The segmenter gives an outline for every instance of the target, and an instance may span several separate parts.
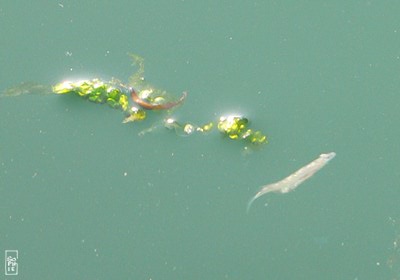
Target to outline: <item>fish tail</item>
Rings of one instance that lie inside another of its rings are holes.
[[[248,214],[253,203],[258,197],[257,195],[253,197],[248,201],[246,211]]]

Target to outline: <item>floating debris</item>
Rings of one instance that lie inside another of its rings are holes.
[[[28,94],[44,94],[53,93],[61,95],[72,94],[80,97],[94,103],[102,104],[106,104],[112,108],[120,110],[124,112],[126,116],[122,122],[126,123],[142,121],[147,118],[147,111],[154,110],[162,111],[166,112],[167,116],[164,120],[164,127],[175,130],[178,135],[187,136],[196,133],[208,134],[215,127],[224,135],[233,140],[244,140],[245,142],[257,145],[267,143],[267,137],[261,132],[249,128],[249,120],[241,116],[221,116],[218,121],[212,121],[199,126],[189,122],[179,122],[170,116],[173,110],[182,105],[186,101],[187,93],[185,92],[178,98],[148,83],[144,77],[144,59],[138,55],[132,54],[128,54],[132,60],[133,64],[137,67],[137,71],[129,78],[129,84],[127,85],[114,78],[109,81],[104,81],[97,79],[74,81],[65,81],[57,84],[52,87],[48,86],[44,86],[36,83],[22,83],[15,87],[6,90],[2,96],[16,96]],[[153,126],[145,132],[150,132],[160,126]]]
[[[84,80],[76,82],[67,81],[57,84],[53,87],[53,92],[57,94],[75,94],[88,100],[95,103],[107,103],[111,107],[115,109],[121,109],[125,112],[128,108],[128,97],[123,93],[121,89],[114,87],[111,83],[107,83],[103,82],[98,79],[94,79],[92,80]]]

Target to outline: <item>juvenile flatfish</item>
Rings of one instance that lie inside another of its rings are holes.
[[[293,190],[306,180],[312,176],[318,171],[322,168],[331,160],[336,156],[336,152],[332,152],[325,154],[321,154],[318,158],[306,165],[287,177],[275,183],[269,184],[261,187],[261,189],[252,197],[248,203],[247,207],[247,211],[249,211],[250,207],[256,199],[266,194],[271,192],[282,193],[287,193]]]

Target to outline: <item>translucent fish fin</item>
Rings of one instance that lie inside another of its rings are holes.
[[[249,213],[251,207],[254,201],[259,197],[257,193],[256,195],[249,200],[247,204],[246,212]]]

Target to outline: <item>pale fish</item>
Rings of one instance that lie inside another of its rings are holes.
[[[336,156],[336,152],[331,152],[326,154],[321,154],[318,158],[306,165],[287,177],[282,180],[275,183],[269,184],[261,187],[261,189],[257,192],[255,196],[251,198],[247,205],[247,210],[248,212],[253,202],[258,198],[270,192],[287,193],[293,190],[306,180],[312,176],[323,167],[332,159]]]

